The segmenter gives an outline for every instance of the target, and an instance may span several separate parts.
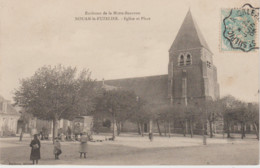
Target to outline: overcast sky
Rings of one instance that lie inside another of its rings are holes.
[[[49,0],[26,0],[22,1],[12,0],[0,0],[1,4],[0,14],[0,56],[1,70],[0,68],[1,81],[0,94],[7,99],[12,100],[12,91],[19,86],[19,79],[32,76],[35,71],[42,66],[62,64],[68,66],[77,66],[79,69],[86,68],[90,69],[93,78],[99,80],[103,78],[112,79],[167,74],[168,62],[168,51],[189,9],[189,8],[210,48],[213,53],[214,63],[218,70],[218,81],[220,85],[220,96],[230,94],[242,100],[249,101],[257,101],[259,61],[258,55],[258,51],[248,53],[238,52],[221,52],[219,47],[220,43],[221,8],[229,8],[240,7],[246,3],[250,3],[254,6],[260,6],[258,1],[220,0],[125,0],[75,0],[65,1],[61,0],[57,1]],[[75,17],[85,16],[85,11],[92,12],[114,11],[121,12],[140,12],[142,16],[151,18],[151,21],[75,21]]]

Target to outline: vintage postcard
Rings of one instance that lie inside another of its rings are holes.
[[[190,166],[197,165],[221,165],[232,166],[259,165],[259,12],[260,2],[256,0],[96,0],[0,0],[0,162],[1,166],[26,165],[75,165],[150,166],[167,165],[171,166],[182,165]]]

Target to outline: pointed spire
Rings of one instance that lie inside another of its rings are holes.
[[[210,51],[211,52],[205,40],[196,23],[192,16],[190,9],[189,10],[185,18],[171,47],[169,51],[180,50],[182,50],[194,48],[203,47]]]

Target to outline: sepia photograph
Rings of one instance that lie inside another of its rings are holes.
[[[93,0],[0,0],[0,165],[9,167],[25,165],[100,166],[254,166],[259,166],[259,16],[260,1],[255,0]]]

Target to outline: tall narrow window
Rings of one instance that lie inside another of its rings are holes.
[[[189,54],[187,54],[186,63],[186,65],[191,65],[191,55]]]
[[[179,65],[182,66],[184,65],[184,56],[182,55],[181,54],[180,59]]]

